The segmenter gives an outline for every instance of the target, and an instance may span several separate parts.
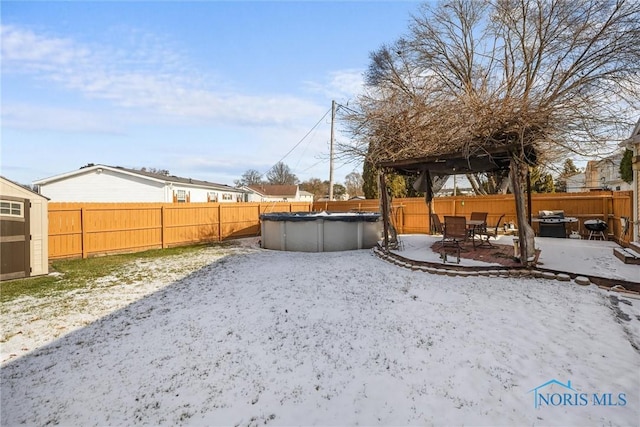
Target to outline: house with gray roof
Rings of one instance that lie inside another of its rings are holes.
[[[260,184],[243,187],[248,193],[247,201],[252,202],[276,202],[280,201],[287,202],[300,201],[309,202],[313,202],[313,194],[299,189],[299,185],[282,185]]]
[[[210,202],[229,203],[245,201],[246,191],[226,185],[214,183],[201,180],[132,169],[116,166],[93,164],[73,171],[34,181],[40,194],[48,198],[53,202],[146,202],[168,202],[179,203]]]

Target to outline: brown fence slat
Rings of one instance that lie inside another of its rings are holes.
[[[318,211],[341,212],[379,212],[379,200],[363,200],[323,202],[213,203],[49,203],[49,259],[70,258],[120,252],[132,252],[141,250],[224,240],[230,238],[257,236],[260,232],[260,214],[275,212],[301,212]],[[585,235],[586,231],[582,225],[585,220],[598,218],[608,222],[610,235],[622,244],[628,244],[631,233],[621,237],[621,217],[631,217],[633,192],[602,191],[585,193],[532,194],[532,209],[534,218],[540,210],[563,210],[566,216],[578,217],[580,226],[571,225]],[[488,224],[494,224],[503,213],[505,222],[517,224],[513,195],[435,197],[432,206],[433,212],[439,215],[469,215],[474,211],[488,212]],[[401,198],[392,200],[392,219],[400,234],[429,232],[428,208],[423,198]]]

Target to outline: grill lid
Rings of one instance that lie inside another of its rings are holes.
[[[584,222],[584,227],[591,231],[603,231],[607,229],[608,227],[607,223],[599,219],[591,219],[593,220],[588,220]]]

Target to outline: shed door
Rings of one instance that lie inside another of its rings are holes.
[[[0,196],[0,280],[4,280],[27,277],[30,277],[30,242],[29,199],[23,199],[4,196]]]

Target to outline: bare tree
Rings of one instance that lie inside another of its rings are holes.
[[[566,159],[563,165],[562,171],[560,173],[556,182],[556,191],[561,192],[567,192],[567,178],[581,172],[581,170],[576,167],[572,159]]]
[[[262,184],[262,174],[258,171],[254,169],[250,169],[243,173],[241,179],[237,180],[234,180],[234,184],[238,187],[253,185],[257,185]]]
[[[522,254],[528,261],[534,256],[533,231],[527,224],[523,193],[528,167],[537,164],[545,165],[566,157],[567,152],[590,156],[612,147],[609,143],[627,133],[638,113],[640,70],[640,49],[636,46],[640,36],[640,2],[631,0],[590,0],[574,2],[563,0],[453,0],[425,4],[412,23],[409,36],[373,52],[367,77],[368,91],[345,116],[355,144],[340,147],[342,155],[364,157],[372,163],[425,156],[438,152],[458,152],[469,159],[496,146],[509,147],[511,155],[511,186],[516,198]]]
[[[364,194],[363,191],[364,180],[361,174],[357,172],[352,172],[347,174],[345,178],[345,183],[346,191],[351,197],[356,196],[360,196]]]
[[[324,182],[318,178],[310,178],[300,184],[300,189],[312,193],[314,196],[314,200],[319,198],[324,197],[328,194],[328,181]]]
[[[266,175],[267,180],[271,184],[289,185],[298,184],[299,181],[296,175],[292,173],[287,165],[282,162],[279,162],[275,165],[274,165]]]

